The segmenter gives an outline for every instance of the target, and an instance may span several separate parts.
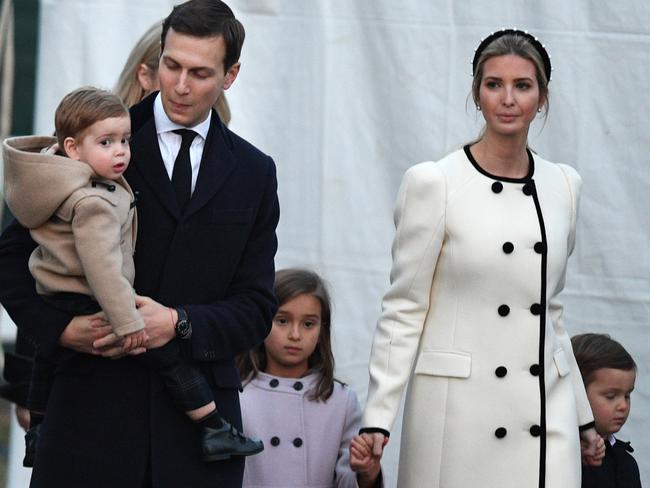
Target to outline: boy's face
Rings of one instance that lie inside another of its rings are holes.
[[[130,149],[129,145],[130,129],[130,119],[128,115],[117,117],[107,118],[94,123],[83,132],[80,137],[66,139],[66,152],[70,158],[88,163],[98,176],[112,180],[117,180],[127,168],[130,160]],[[72,140],[69,144],[67,140]]]
[[[595,419],[596,429],[603,437],[607,437],[619,431],[627,419],[630,410],[631,402],[630,395],[634,388],[636,374],[635,370],[625,370],[609,368],[600,368],[594,372],[592,380],[587,387],[587,393]]]

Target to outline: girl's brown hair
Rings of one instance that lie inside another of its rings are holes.
[[[628,371],[637,369],[636,363],[631,356],[620,343],[614,340],[607,334],[586,333],[574,336],[571,340],[574,354],[584,382],[585,386],[589,385],[593,379],[593,376],[597,369],[606,368],[618,369]]]
[[[331,344],[331,305],[330,296],[324,281],[315,272],[305,269],[291,268],[277,271],[275,277],[274,290],[280,306],[298,296],[305,294],[315,297],[321,303],[321,326],[318,342],[315,350],[308,360],[309,367],[312,372],[318,373],[320,377],[315,387],[309,394],[312,400],[325,401],[331,396],[334,386],[334,359]],[[260,371],[265,371],[267,366],[266,351],[263,342],[258,347],[239,357],[238,364],[241,378],[248,382],[255,378]]]

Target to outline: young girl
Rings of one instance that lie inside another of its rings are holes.
[[[361,487],[381,485],[379,458],[370,457],[368,449],[358,437],[354,442],[352,459],[347,447],[359,428],[361,413],[355,393],[348,387],[334,379],[334,360],[331,348],[330,298],[326,288],[320,277],[313,272],[299,269],[286,269],[276,272],[274,289],[280,305],[270,333],[263,344],[240,359],[240,373],[244,381],[244,390],[241,396],[242,417],[246,435],[254,435],[263,440],[267,449],[261,454],[246,461],[243,487],[283,486],[318,487]]]

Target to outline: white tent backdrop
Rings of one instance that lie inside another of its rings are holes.
[[[537,34],[551,51],[554,67],[549,120],[531,129],[530,145],[546,158],[575,166],[584,179],[577,247],[571,262],[564,296],[567,324],[572,332],[606,331],[625,345],[638,362],[639,370],[631,417],[620,436],[633,442],[645,485],[650,483],[650,349],[647,336],[650,329],[650,195],[649,147],[650,4],[643,0],[617,2],[522,0],[492,2],[440,0],[234,0],[230,3],[247,29],[240,77],[227,93],[233,113],[232,129],[274,157],[278,167],[282,215],[279,230],[278,266],[309,265],[323,274],[332,286],[335,303],[334,332],[338,376],[365,398],[368,356],[381,296],[388,284],[393,203],[403,170],[416,162],[439,158],[479,133],[481,122],[468,98],[471,56],[481,37],[498,28],[516,26]],[[111,87],[132,44],[151,23],[165,15],[173,2],[156,0],[42,0],[36,129],[40,133],[51,132],[53,111],[62,95],[83,83]],[[384,464],[389,486],[395,486],[399,428],[395,426]]]

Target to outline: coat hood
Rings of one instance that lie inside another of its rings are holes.
[[[10,137],[3,142],[5,193],[5,199],[12,213],[23,226],[32,229],[38,227],[50,219],[63,202],[76,190],[85,186],[96,176],[90,166],[85,163],[42,151],[56,143],[55,137],[39,136]]]

